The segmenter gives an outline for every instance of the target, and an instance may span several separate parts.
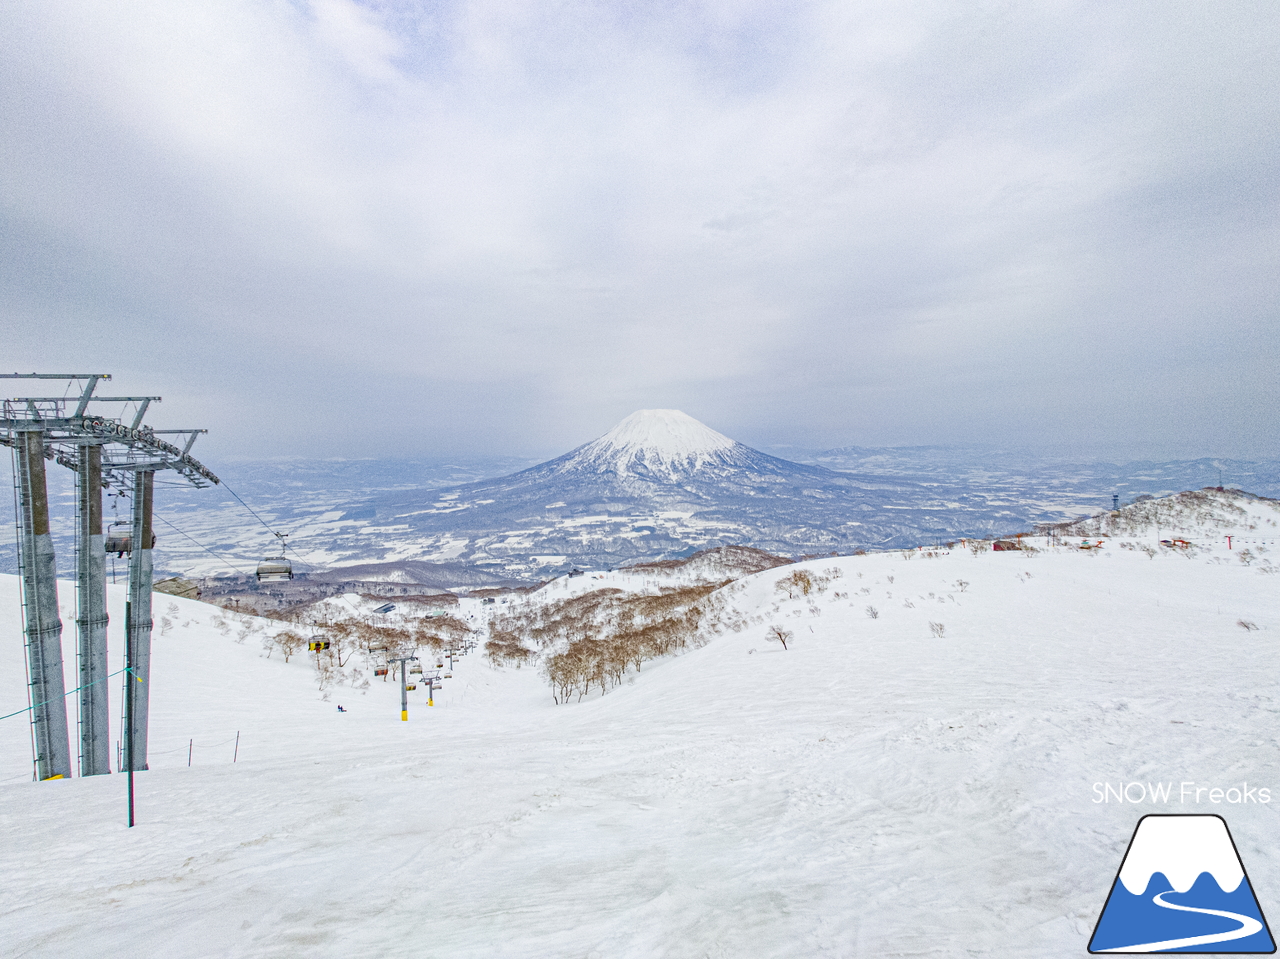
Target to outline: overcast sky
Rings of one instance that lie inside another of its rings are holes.
[[[228,455],[552,455],[591,439],[637,408],[676,407],[753,446],[1001,443],[1111,458],[1280,455],[1280,3],[1265,2],[626,2],[353,2],[349,0],[8,0],[0,10],[0,368],[116,374],[110,390],[164,394],[155,425],[209,427],[198,449],[211,464]]]

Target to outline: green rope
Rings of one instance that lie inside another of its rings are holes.
[[[122,674],[128,672],[133,674],[139,682],[143,681],[134,669],[126,668],[110,674],[102,679],[93,682],[64,693],[64,698],[98,683]],[[0,720],[8,719],[32,710],[53,701],[54,700],[48,700],[0,717]]]

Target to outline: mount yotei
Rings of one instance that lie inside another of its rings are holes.
[[[986,499],[942,496],[930,486],[903,479],[845,473],[770,456],[727,437],[678,410],[639,410],[604,435],[560,457],[507,476],[430,491],[388,494],[376,500],[377,528],[392,543],[382,561],[415,560],[491,565],[518,576],[569,564],[608,566],[640,559],[666,558],[721,544],[742,544],[790,556],[913,544],[957,535],[956,510],[967,512],[960,532],[975,535],[1003,529],[1009,522]]]
[[[251,575],[255,561],[279,549],[271,530],[284,530],[299,573],[331,590],[348,581],[454,588],[512,585],[544,578],[574,565],[598,567],[684,557],[701,550],[734,543],[790,557],[920,545],[1005,534],[1094,515],[1116,495],[1132,501],[1231,481],[1275,497],[1277,464],[1211,460],[1164,463],[1072,464],[995,449],[923,448],[870,450],[850,448],[805,454],[803,464],[752,449],[677,411],[639,411],[599,438],[557,458],[538,464],[506,456],[459,462],[424,460],[291,460],[244,462],[224,470],[238,494],[198,496],[167,489],[158,504],[157,569],[172,575]],[[52,530],[65,573],[75,569],[74,488],[59,469],[51,473],[51,501],[61,504]],[[0,569],[17,570],[13,547],[0,543]]]

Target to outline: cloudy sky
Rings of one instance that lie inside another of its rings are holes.
[[[112,391],[163,393],[156,426],[207,425],[203,455],[553,455],[598,435],[636,408],[676,407],[753,446],[1005,443],[1107,458],[1280,455],[1280,4],[1265,2],[687,2],[324,0],[7,0],[0,16],[0,368],[115,373]]]

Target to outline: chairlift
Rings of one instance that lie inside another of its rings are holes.
[[[131,523],[119,519],[119,499],[124,494],[116,493],[111,493],[113,512],[116,518],[110,523],[104,537],[104,553],[117,553],[117,558],[123,558],[125,554],[131,552]]]
[[[132,537],[131,533],[110,533],[104,537],[104,553],[118,553],[117,558],[122,558],[127,553],[132,553]],[[150,548],[154,548],[157,541],[157,535],[153,532],[151,538]]]
[[[421,675],[423,671],[421,665],[416,665],[410,668],[410,675]]]
[[[131,553],[132,543],[131,534],[123,532],[116,533],[109,530],[104,539],[104,553],[116,553],[118,558],[123,558],[127,553]]]
[[[290,534],[276,532],[272,534],[278,538],[280,546],[280,555],[263,559],[257,566],[256,575],[258,582],[276,582],[292,580],[294,576],[291,562],[285,555],[285,538]]]
[[[445,679],[450,679],[452,678],[452,674],[451,672],[447,672],[443,674],[442,678]]]
[[[384,677],[388,675],[389,669],[386,667],[378,667],[374,669],[374,673],[375,677]]]
[[[407,683],[405,686],[406,691],[415,691],[417,687],[416,683]]]

